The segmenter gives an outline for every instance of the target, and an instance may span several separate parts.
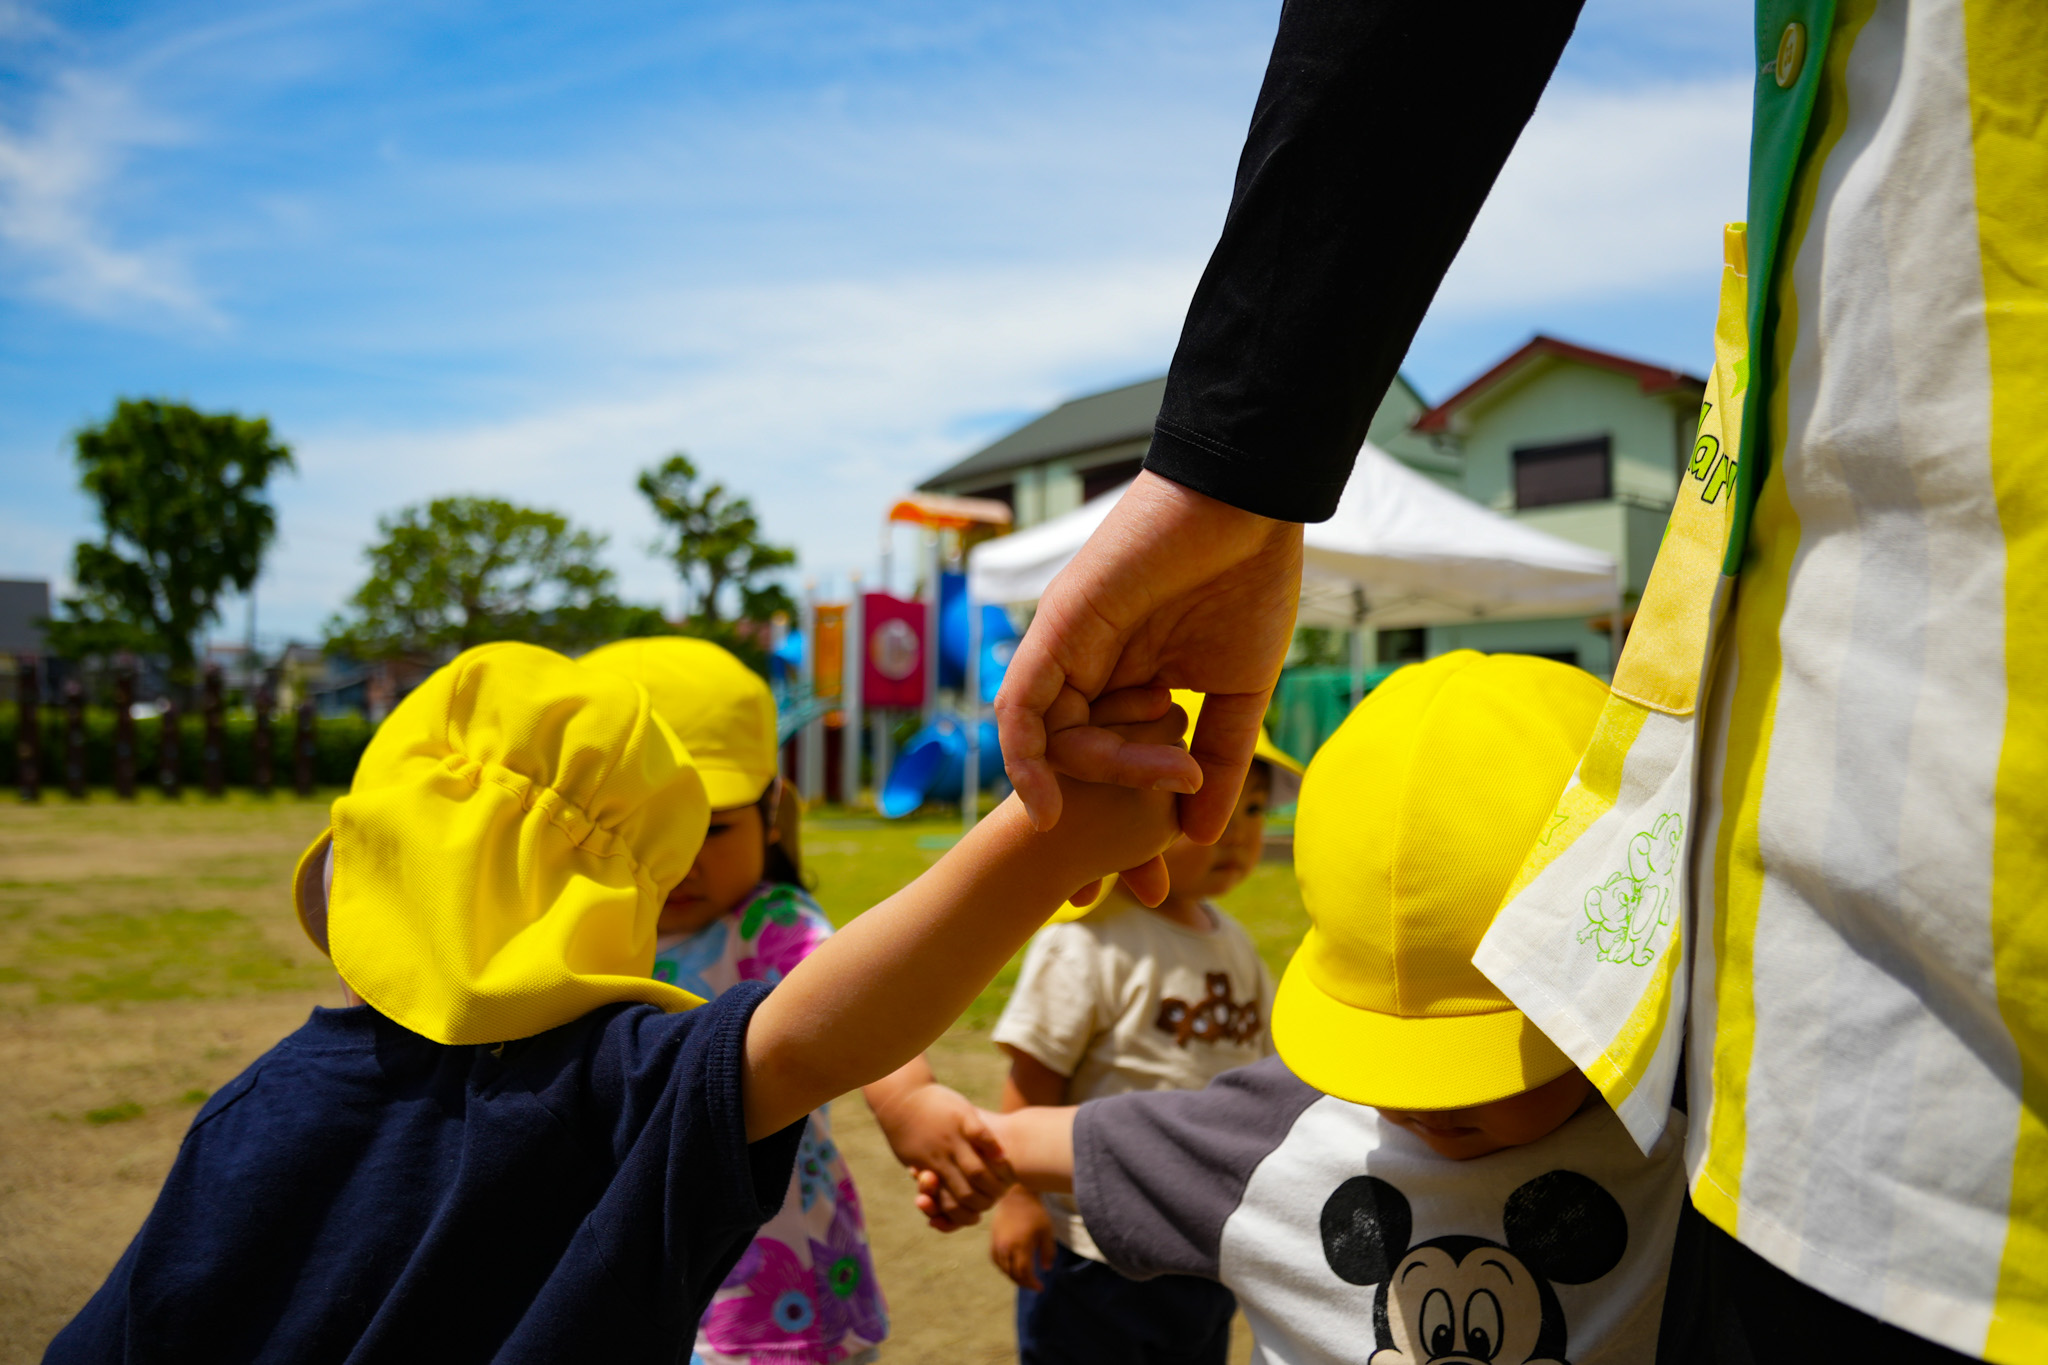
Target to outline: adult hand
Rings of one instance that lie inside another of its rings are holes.
[[[1197,842],[1212,843],[1222,835],[1249,766],[1264,714],[1291,638],[1300,589],[1302,526],[1242,511],[1150,472],[1143,472],[1042,598],[1029,631],[1013,655],[995,706],[1008,775],[1037,828],[1050,829],[1062,813],[1055,771],[1085,780],[1181,793],[1181,829]],[[1089,721],[1089,703],[1108,690],[1149,686],[1185,687],[1207,695],[1189,747],[1129,741]]]

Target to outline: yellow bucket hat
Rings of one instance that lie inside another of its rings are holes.
[[[1272,798],[1273,804],[1284,804],[1283,785],[1297,788],[1305,770],[1302,763],[1278,748],[1262,724],[1255,749],[1255,757],[1269,764],[1273,771],[1274,790]],[[1049,922],[1060,923],[1080,919],[1097,909],[1108,897],[1118,879],[1112,876],[1103,880],[1095,896],[1085,904],[1065,903],[1054,914]],[[1201,710],[1205,694],[1183,689],[1172,689],[1171,698],[1186,713],[1189,735]]]
[[[536,1035],[607,1004],[640,1000],[673,1012],[703,1003],[697,996],[651,978],[657,922],[665,894],[688,873],[705,836],[710,807],[688,751],[652,710],[644,688],[531,645],[499,643],[466,651],[408,695],[379,727],[359,763],[349,794],[333,803],[329,826],[301,858],[293,890],[302,925],[318,944],[313,920],[325,916],[325,948],[348,986],[382,1014],[437,1042],[453,1045],[492,1043]]]
[[[1288,1066],[1312,1086],[1353,1102],[1400,1109],[1461,1109],[1518,1094],[1562,1075],[1572,1064],[1470,961],[1589,741],[1608,689],[1580,669],[1538,658],[1459,651],[1400,670],[1374,690],[1320,749],[1305,776],[1296,818],[1294,864],[1312,925],[1277,989],[1271,1020],[1275,1046]]]
[[[775,702],[765,681],[724,648],[707,640],[675,636],[618,641],[583,656],[579,663],[631,679],[647,689],[655,710],[684,743],[704,783],[713,810],[750,805],[761,798],[777,771],[777,718]]]

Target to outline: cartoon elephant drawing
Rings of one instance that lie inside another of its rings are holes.
[[[1340,1278],[1356,1286],[1376,1285],[1372,1311],[1376,1344],[1368,1365],[1567,1365],[1568,1324],[1552,1285],[1589,1283],[1615,1269],[1628,1246],[1627,1218],[1614,1197],[1582,1173],[1556,1169],[1527,1182],[1508,1195],[1503,1214],[1504,1243],[1469,1235],[1444,1235],[1410,1246],[1413,1222],[1409,1200],[1391,1183],[1370,1175],[1349,1178],[1330,1195],[1321,1213],[1321,1237],[1327,1263]]]

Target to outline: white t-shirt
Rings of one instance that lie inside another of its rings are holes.
[[[1083,1104],[1075,1123],[1075,1197],[1102,1259],[1125,1275],[1192,1274],[1218,1280],[1236,1293],[1267,1365],[1408,1364],[1449,1357],[1503,1364],[1619,1365],[1653,1361],[1671,1250],[1684,1191],[1684,1116],[1677,1115],[1648,1159],[1605,1105],[1596,1102],[1541,1141],[1465,1162],[1446,1160],[1372,1110],[1315,1091],[1274,1058],[1223,1077],[1201,1092],[1129,1095]]]
[[[1077,921],[1049,925],[1036,936],[1027,952],[1016,988],[994,1030],[994,1041],[1020,1050],[1069,1079],[1064,1100],[1069,1103],[1137,1091],[1199,1090],[1217,1076],[1272,1053],[1266,1021],[1273,990],[1269,973],[1244,929],[1206,901],[1210,930],[1192,929],[1138,906],[1107,907]],[[1069,1197],[1050,1194],[1044,1198],[1057,1240],[1078,1254],[1101,1260]]]

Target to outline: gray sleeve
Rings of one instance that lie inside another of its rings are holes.
[[[1090,1101],[1080,1107],[1073,1126],[1075,1197],[1087,1230],[1111,1266],[1130,1278],[1144,1279],[1167,1273],[1218,1278],[1220,1235],[1254,1170],[1279,1145],[1301,1114],[1321,1096],[1274,1057],[1222,1074],[1202,1090],[1139,1092]]]

